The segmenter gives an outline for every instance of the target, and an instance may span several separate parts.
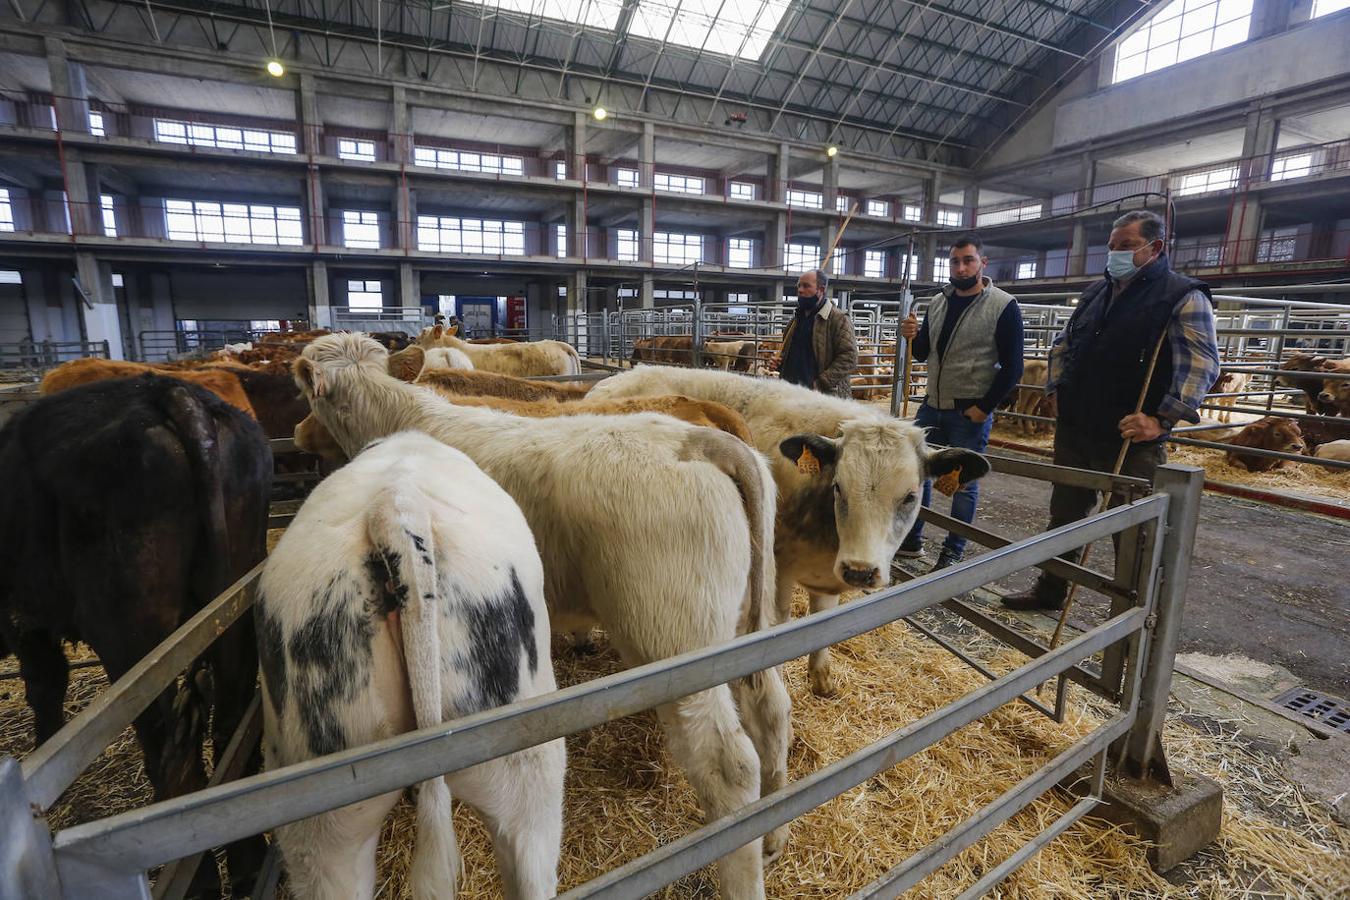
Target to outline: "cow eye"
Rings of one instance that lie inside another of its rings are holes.
[[[833,490],[836,495],[842,494],[842,489],[837,481],[832,483]]]

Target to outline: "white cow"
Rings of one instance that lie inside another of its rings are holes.
[[[255,612],[263,680],[265,760],[271,770],[556,690],[541,563],[528,524],[511,498],[463,454],[423,434],[406,431],[375,443],[316,487],[269,558],[261,578]],[[477,809],[488,824],[508,898],[547,898],[556,894],[562,822],[565,743],[559,739],[421,784],[417,793],[418,841],[411,878],[414,897],[454,896],[460,860],[451,819],[450,791]],[[402,792],[395,791],[276,829],[293,897],[373,897],[375,886],[375,854],[382,823]]]
[[[456,406],[429,390],[400,382],[387,374],[385,348],[358,335],[329,335],[311,343],[296,364],[296,376],[317,417],[349,455],[374,438],[413,427],[464,451],[516,500],[533,530],[543,559],[551,621],[555,630],[575,632],[598,621],[628,665],[642,664],[717,644],[768,625],[772,617],[774,485],[763,459],[750,447],[725,433],[654,414],[529,419],[487,409]],[[790,701],[776,668],[681,699],[658,709],[674,758],[683,766],[709,820],[725,816],[786,783],[786,750],[790,739]],[[756,840],[720,860],[720,878],[724,898],[763,898],[763,854],[781,851],[786,829],[780,829],[763,842]]]
[[[598,383],[589,396],[612,399],[675,393],[726,404],[746,417],[755,445],[772,459],[779,501],[775,542],[778,622],[787,619],[794,584],[800,584],[810,595],[812,613],[836,607],[841,590],[876,589],[889,584],[891,559],[918,516],[922,481],[959,468],[961,484],[987,474],[990,465],[978,454],[961,448],[930,452],[920,429],[866,404],[825,395],[792,384],[717,372],[641,366]],[[827,648],[811,655],[809,669],[813,692],[826,697],[834,692]]]
[[[1341,439],[1323,443],[1316,447],[1313,455],[1317,458],[1350,462],[1350,440]]]
[[[467,354],[453,347],[435,347],[425,351],[423,371],[448,370],[471,370],[475,368],[473,363]]]
[[[452,348],[461,352],[472,362],[472,367],[484,371],[520,377],[581,374],[580,358],[575,348],[565,342],[553,340],[497,344],[475,344],[464,341],[449,333],[444,326],[437,325],[423,329],[416,343],[427,350],[438,347]]]

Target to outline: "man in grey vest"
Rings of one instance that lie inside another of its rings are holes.
[[[979,236],[969,232],[959,237],[950,251],[950,283],[931,299],[922,328],[913,312],[901,324],[901,336],[913,341],[912,358],[927,362],[927,395],[916,413],[914,424],[926,429],[929,442],[981,452],[986,449],[995,409],[1022,378],[1023,366],[1023,322],[1016,298],[995,286],[983,273],[988,264]],[[978,498],[978,481],[970,481],[952,497],[951,516],[967,523],[973,522]],[[933,570],[947,567],[961,560],[966,539],[949,532]],[[923,555],[923,521],[917,521],[896,555],[915,559]],[[931,481],[924,481],[922,505],[931,505]]]

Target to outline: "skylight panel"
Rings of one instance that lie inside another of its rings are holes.
[[[593,27],[612,30],[616,28],[622,7],[622,0],[486,0],[481,4],[489,8],[531,16],[551,19]]]
[[[759,59],[789,6],[788,0],[640,0],[628,28],[630,34],[713,53],[749,59]]]

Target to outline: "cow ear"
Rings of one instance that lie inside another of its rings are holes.
[[[445,332],[445,326],[441,325],[436,325],[433,329],[433,338],[437,340],[441,339]]]
[[[929,477],[938,478],[957,472],[957,482],[962,485],[983,477],[989,473],[991,467],[986,458],[980,454],[969,450],[958,448],[947,448],[928,455],[925,461]]]
[[[406,382],[413,382],[420,373],[425,363],[425,350],[419,346],[411,346],[388,356],[388,373],[399,380]]]
[[[803,434],[790,437],[780,443],[779,448],[784,457],[796,463],[801,474],[818,474],[822,468],[835,465],[838,455],[838,444],[834,441],[817,434]]]
[[[317,398],[324,396],[326,386],[321,370],[308,359],[302,356],[297,358],[293,367],[294,374],[297,384],[308,397]]]

